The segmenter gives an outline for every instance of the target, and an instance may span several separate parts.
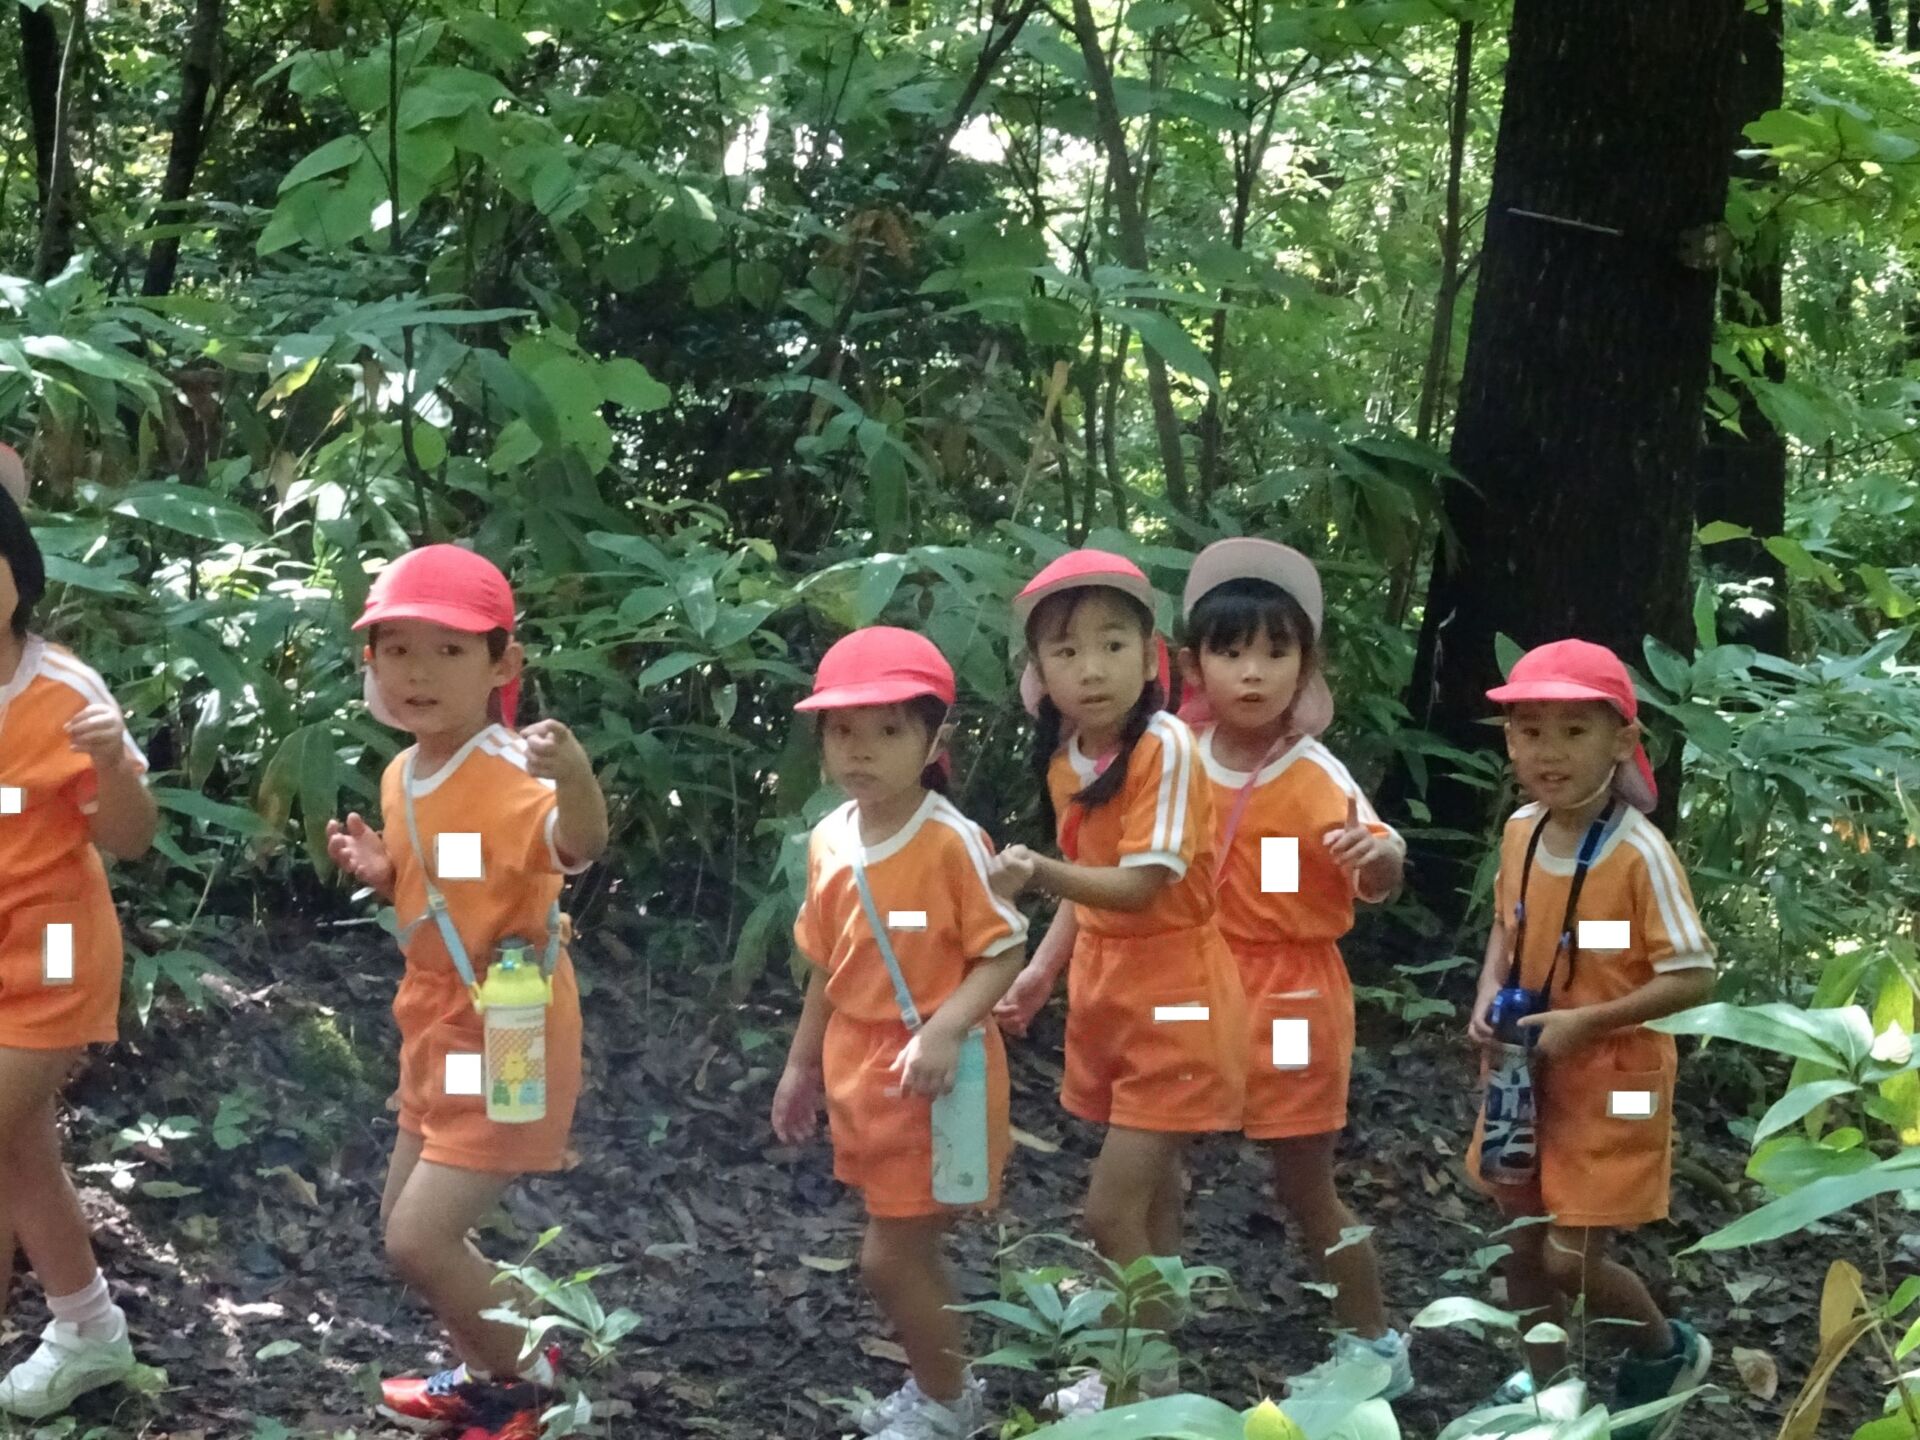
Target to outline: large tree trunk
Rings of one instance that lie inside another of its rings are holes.
[[[1785,529],[1786,441],[1744,388],[1740,393],[1739,432],[1710,426],[1698,467],[1695,515],[1701,525],[1722,519],[1751,529],[1757,538],[1778,535]],[[1720,610],[1720,636],[1781,656],[1787,647],[1786,571],[1757,539],[1731,541],[1707,549],[1705,558],[1725,577],[1742,587]],[[1782,272],[1787,239],[1776,219],[1763,220],[1730,259],[1723,278],[1722,301],[1725,319],[1741,329],[1765,328],[1773,333],[1762,366],[1764,378],[1777,383],[1786,379],[1786,360],[1779,328],[1782,322]],[[1784,65],[1782,0],[1773,0],[1765,11],[1741,14],[1734,87],[1736,127],[1741,127],[1783,104]],[[1735,175],[1756,186],[1769,185],[1777,170],[1761,156],[1734,159]],[[1745,143],[1737,129],[1732,142],[1737,149]]]
[[[1920,51],[1920,0],[1907,0],[1905,35],[1905,49],[1910,52]]]
[[[1877,45],[1890,48],[1894,43],[1892,0],[1868,0],[1868,4],[1874,41]]]
[[[190,195],[210,127],[207,104],[217,58],[223,15],[223,0],[197,0],[181,63],[181,92],[173,130],[166,174],[163,179],[154,222],[166,226],[184,218],[181,207]],[[141,293],[152,298],[171,293],[177,268],[180,240],[176,234],[157,239],[150,249]]]
[[[1436,557],[1409,697],[1412,713],[1457,747],[1484,751],[1497,744],[1484,691],[1501,680],[1494,639],[1504,633],[1524,647],[1571,635],[1601,642],[1637,663],[1647,634],[1684,646],[1695,468],[1715,311],[1715,269],[1709,240],[1725,211],[1730,159],[1732,58],[1741,0],[1620,0],[1602,5],[1516,0],[1485,240],[1450,456],[1469,484],[1450,486],[1444,508],[1458,548],[1442,543]],[[1428,796],[1433,825],[1477,836],[1491,819],[1485,790],[1439,776]],[[1418,868],[1425,897],[1446,917],[1460,914],[1461,857],[1440,854]]]

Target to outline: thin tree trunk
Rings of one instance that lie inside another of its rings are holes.
[[[1497,745],[1484,692],[1501,679],[1494,641],[1504,634],[1524,647],[1571,635],[1603,643],[1634,664],[1648,635],[1686,647],[1693,486],[1715,313],[1716,270],[1694,258],[1725,212],[1731,151],[1733,62],[1741,0],[1622,0],[1602,6],[1516,0],[1488,219],[1450,458],[1468,483],[1449,486],[1444,509],[1458,546],[1438,546],[1408,701],[1412,714],[1464,751]],[[1487,791],[1446,774],[1427,793],[1434,828],[1475,837],[1489,822]],[[1458,917],[1471,855],[1434,853],[1418,869],[1423,896],[1445,917]],[[1390,786],[1404,799],[1410,780],[1399,775]]]
[[[62,49],[61,38],[50,9],[16,5],[21,38],[21,70],[28,103],[31,136],[34,150],[36,188],[39,210],[45,212],[53,169],[59,100],[59,80]]]
[[[49,13],[21,8],[22,56],[33,120],[41,206],[41,221],[34,268],[35,278],[43,281],[56,275],[72,257],[78,201],[70,119],[85,52],[84,10],[70,6],[65,34],[58,36]],[[47,103],[47,90],[51,89],[51,105]]]
[[[1909,52],[1920,51],[1920,0],[1907,0],[1905,32],[1905,49]]]
[[[1474,33],[1472,20],[1461,21],[1456,37],[1452,94],[1449,113],[1449,152],[1445,209],[1441,239],[1441,271],[1416,417],[1416,439],[1430,445],[1436,433],[1447,382],[1447,362],[1452,350],[1458,296],[1463,285],[1461,232],[1462,228],[1461,192],[1465,143],[1469,120]],[[1424,530],[1410,557],[1395,577],[1388,611],[1395,625],[1402,624],[1410,607],[1415,575],[1425,543]]]
[[[1868,4],[1874,41],[1878,45],[1890,49],[1894,43],[1894,36],[1892,10],[1892,0],[1868,0]]]
[[[162,225],[180,221],[204,152],[209,130],[208,101],[217,60],[223,17],[223,0],[198,0],[189,26],[181,66],[181,90],[165,174],[154,219]],[[144,296],[157,297],[171,294],[178,264],[180,236],[170,234],[155,241],[149,252],[142,290]]]
[[[1139,187],[1128,151],[1110,66],[1088,0],[1073,0],[1074,31],[1086,66],[1094,100],[1099,138],[1106,153],[1113,186],[1119,247],[1126,266],[1145,275],[1150,269],[1147,222],[1140,205]],[[1173,401],[1167,366],[1156,350],[1143,342],[1150,400],[1169,502],[1182,513],[1190,509],[1178,416]],[[1139,308],[1159,311],[1158,301],[1142,300]]]
[[[1758,537],[1775,536],[1785,529],[1787,444],[1747,387],[1739,391],[1738,432],[1710,425],[1698,466],[1695,515],[1699,524],[1726,521],[1748,527]],[[1782,276],[1787,240],[1777,220],[1764,222],[1729,261],[1722,285],[1722,314],[1735,326],[1769,332],[1762,377],[1777,384],[1786,378],[1786,360],[1782,338]],[[1728,541],[1703,551],[1710,566],[1741,583],[1745,603],[1721,607],[1721,639],[1749,644],[1774,655],[1785,654],[1788,638],[1786,569],[1757,539]],[[1784,103],[1783,0],[1772,0],[1765,11],[1741,14],[1735,87],[1736,127],[1741,127]],[[1764,187],[1774,182],[1778,168],[1759,155],[1734,159],[1735,176],[1749,184]],[[1742,144],[1736,129],[1730,144]]]

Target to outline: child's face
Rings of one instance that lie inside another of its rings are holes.
[[[1182,663],[1189,683],[1199,684],[1220,724],[1236,730],[1262,731],[1278,723],[1298,692],[1303,658],[1298,645],[1286,635],[1271,635],[1263,625],[1247,640],[1217,648],[1182,651]]]
[[[1045,691],[1065,718],[1083,730],[1105,733],[1117,731],[1155,673],[1150,637],[1142,633],[1138,616],[1122,598],[1096,590],[1079,600],[1065,621],[1040,634],[1035,657]]]
[[[1507,750],[1521,786],[1536,800],[1552,809],[1566,809],[1582,804],[1602,790],[1618,765],[1631,756],[1639,735],[1638,724],[1625,722],[1611,706],[1601,701],[1524,702],[1510,707],[1506,723]]]
[[[391,713],[415,736],[471,736],[490,722],[489,700],[494,691],[519,675],[523,654],[517,643],[510,643],[499,660],[490,658],[486,637],[421,620],[394,620],[380,623],[370,662],[380,696]]]
[[[919,788],[933,739],[923,724],[902,705],[879,705],[828,711],[822,724],[823,764],[830,779],[852,799],[867,805],[888,802]]]

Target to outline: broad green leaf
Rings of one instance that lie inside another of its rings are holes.
[[[112,507],[115,512],[209,541],[224,543],[256,544],[266,540],[266,534],[255,515],[210,492],[180,483],[147,483],[128,488]]]
[[[1717,1251],[1764,1243],[1801,1230],[1808,1225],[1855,1206],[1877,1195],[1920,1187],[1920,1152],[1907,1152],[1857,1173],[1817,1180],[1790,1195],[1777,1199],[1697,1242],[1687,1253],[1696,1250]]]
[[[1155,350],[1168,365],[1200,381],[1210,389],[1219,389],[1219,379],[1207,357],[1177,320],[1161,312],[1121,308],[1112,312],[1112,318],[1133,328],[1145,344]]]
[[[1755,1145],[1796,1122],[1817,1106],[1842,1095],[1857,1093],[1860,1087],[1851,1080],[1826,1080],[1794,1087],[1768,1110],[1755,1131],[1754,1140]]]
[[[277,193],[283,195],[297,186],[309,181],[344,169],[360,157],[367,143],[364,137],[357,133],[338,136],[310,153],[295,165],[280,182]]]

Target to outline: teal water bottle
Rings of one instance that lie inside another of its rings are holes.
[[[933,1099],[931,1108],[933,1197],[940,1204],[960,1206],[981,1204],[989,1197],[989,1176],[987,1058],[984,1031],[977,1028],[969,1032],[961,1043],[954,1085],[948,1092]]]

